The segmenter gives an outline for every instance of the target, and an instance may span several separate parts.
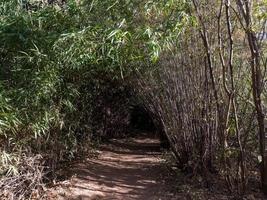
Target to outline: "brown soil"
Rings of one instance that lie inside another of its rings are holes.
[[[136,138],[120,139],[111,139],[108,144],[102,145],[99,149],[97,157],[93,158],[91,156],[84,160],[71,165],[63,174],[71,177],[64,181],[58,183],[46,192],[44,199],[49,200],[242,200],[261,200],[266,199],[259,189],[248,192],[245,196],[241,197],[232,195],[227,191],[220,177],[215,175],[205,178],[210,180],[209,184],[199,176],[192,177],[182,174],[177,170],[170,170],[172,166],[170,157],[161,155],[159,139],[149,138],[145,135]],[[165,163],[165,158],[168,158],[169,164]]]
[[[107,144],[100,147],[98,158],[93,159],[89,158],[80,163],[73,166],[67,171],[73,175],[71,179],[62,182],[55,188],[53,193],[56,194],[56,199],[83,200],[170,200],[174,197],[170,191],[173,184],[168,172],[162,163],[164,161],[160,148],[159,141],[156,139],[139,136],[138,138],[122,139],[113,139]]]

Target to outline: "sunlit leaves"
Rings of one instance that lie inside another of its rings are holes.
[[[162,51],[171,47],[190,20],[187,2],[182,0],[151,1],[115,0],[68,0],[66,5],[48,5],[37,0],[32,0],[20,2],[10,0],[0,3],[0,77],[1,83],[0,94],[0,135],[4,135],[20,144],[24,144],[32,140],[37,140],[41,138],[58,137],[72,155],[78,144],[76,134],[87,127],[93,107],[93,99],[103,87],[101,82],[106,76],[106,80],[115,80],[122,79],[130,75],[132,71],[142,67],[142,63],[156,63]],[[14,133],[12,137],[10,132]]]

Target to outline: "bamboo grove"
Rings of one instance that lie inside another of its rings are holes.
[[[101,138],[108,137],[121,128],[124,133],[128,123],[127,113],[131,105],[142,104],[150,114],[158,130],[164,132],[168,138],[177,166],[185,173],[203,176],[205,181],[209,184],[209,177],[215,174],[223,180],[229,192],[241,195],[248,191],[249,185],[256,181],[262,186],[263,191],[267,192],[267,163],[265,149],[266,82],[267,2],[263,0],[160,0],[155,1],[111,0],[83,0],[51,1],[27,0],[17,1],[0,1],[0,189],[0,198],[4,190],[20,200],[31,195],[21,179],[25,174],[33,173],[30,179],[32,189],[38,188],[45,177],[49,177],[61,162],[72,159],[90,149]],[[6,187],[12,180],[17,180],[16,187]],[[43,176],[34,176],[35,171],[40,171]]]

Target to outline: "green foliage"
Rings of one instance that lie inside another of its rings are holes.
[[[155,121],[167,133],[177,160],[183,170],[200,172],[204,169],[212,170],[212,162],[219,159],[220,154],[218,144],[226,143],[221,141],[220,127],[228,143],[223,151],[226,159],[236,162],[237,176],[239,173],[239,155],[242,150],[238,149],[239,140],[245,144],[245,152],[255,152],[256,128],[253,103],[251,103],[251,78],[248,64],[247,49],[243,39],[245,33],[240,28],[236,16],[231,18],[234,27],[233,32],[234,42],[233,73],[229,68],[227,60],[229,44],[226,23],[216,23],[218,2],[199,2],[199,11],[202,16],[193,16],[192,1],[179,0],[69,0],[65,3],[48,4],[41,0],[6,0],[0,2],[0,175],[18,175],[21,166],[28,162],[26,154],[37,155],[41,154],[47,166],[53,169],[58,162],[73,158],[79,152],[85,149],[94,140],[125,131],[129,106],[133,102],[130,91],[134,88],[141,91],[141,97],[150,111],[156,117]],[[266,0],[253,6],[253,18],[257,19],[252,28],[257,33],[261,32],[266,19]],[[229,98],[225,88],[230,86],[231,77],[235,80],[233,94]],[[136,71],[140,72],[140,84],[130,84]],[[233,96],[237,111],[227,106]],[[261,41],[262,56],[266,55],[266,42]],[[207,59],[209,53],[214,66],[209,69]],[[209,40],[203,45],[201,38],[205,40],[205,30]],[[213,98],[215,89],[218,96],[218,102]],[[220,69],[221,65],[225,65],[226,70]],[[240,124],[240,135],[236,132]],[[197,22],[203,26],[195,27]],[[219,63],[225,58],[225,64]],[[262,60],[264,67],[267,61]],[[34,171],[30,164],[30,172]],[[223,44],[218,41],[220,36]],[[225,115],[224,121],[220,115]],[[38,164],[40,158],[35,158]],[[223,55],[219,57],[219,50]]]
[[[96,0],[87,0],[79,1],[69,0],[65,5],[47,5],[38,0],[20,1],[7,0],[0,3],[0,135],[1,149],[8,154],[22,147],[37,153],[44,152],[55,161],[73,157],[80,147],[85,138],[90,140],[94,130],[93,113],[98,106],[95,100],[107,90],[113,90],[113,94],[123,91],[120,87],[110,88],[109,83],[113,81],[120,82],[129,77],[132,72],[144,66],[140,63],[157,62],[160,52],[171,46],[185,26],[190,23],[190,18],[187,14],[189,8],[187,3],[181,0],[151,1],[115,0],[104,1]]]

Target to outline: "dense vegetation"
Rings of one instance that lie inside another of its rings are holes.
[[[225,179],[225,185],[230,192],[243,195],[252,181],[262,182],[263,189],[267,191],[267,161],[264,160],[265,150],[264,118],[267,92],[265,84],[266,64],[266,1],[238,0],[231,2],[227,0],[139,0],[81,0],[55,1],[23,0],[19,1],[7,0],[0,2],[0,188],[0,198],[28,198],[35,190],[40,189],[43,179],[51,175],[60,162],[72,159],[90,149],[98,140],[120,134],[126,134],[129,123],[129,108],[136,104],[143,105],[154,121],[155,126],[167,136],[178,167],[184,172],[205,177],[207,182],[210,174],[218,174]],[[257,179],[260,171],[261,180]]]

